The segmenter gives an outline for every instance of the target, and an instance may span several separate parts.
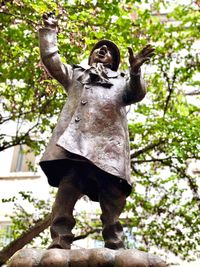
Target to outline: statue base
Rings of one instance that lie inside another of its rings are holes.
[[[74,250],[52,249],[48,250],[30,249],[23,249],[17,252],[13,257],[10,262],[8,266],[11,267],[167,267],[167,264],[158,257],[144,252],[133,249],[121,250],[113,250],[105,248],[98,249],[80,249]]]

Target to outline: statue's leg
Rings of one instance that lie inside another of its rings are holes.
[[[75,220],[73,216],[73,210],[75,205],[77,201],[81,196],[82,195],[80,191],[77,186],[75,186],[72,182],[73,177],[67,177],[62,179],[59,185],[58,191],[57,193],[55,202],[52,208],[52,216],[50,230],[53,241],[49,247],[49,248],[53,248],[70,249],[74,236],[71,231],[73,228],[75,224]]]
[[[123,229],[119,221],[119,217],[126,203],[126,194],[117,186],[113,183],[107,182],[110,180],[107,180],[102,188],[99,196],[99,200],[102,211],[101,220],[102,220],[103,228],[102,234],[105,242],[105,247],[112,249],[117,249],[124,248],[123,237],[124,237],[123,233]]]

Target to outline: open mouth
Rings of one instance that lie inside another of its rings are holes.
[[[107,52],[102,50],[101,52],[101,49],[98,53],[98,56],[101,57],[105,57],[106,53]]]
[[[107,53],[107,49],[104,47],[102,47],[98,52],[98,56],[101,57],[105,57],[106,53]]]

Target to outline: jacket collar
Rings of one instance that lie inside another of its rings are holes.
[[[119,75],[119,73],[108,68],[106,68],[107,73],[106,73],[108,78],[117,78]],[[73,68],[82,68],[84,70],[88,70],[93,66],[91,66],[87,64],[79,63],[81,64],[73,64]]]

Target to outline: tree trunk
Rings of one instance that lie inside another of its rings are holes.
[[[43,220],[39,220],[34,226],[30,228],[25,232],[18,238],[10,243],[4,248],[0,251],[0,266],[1,266],[7,262],[14,254],[14,253],[23,248],[26,244],[30,243],[30,242],[50,225],[51,214],[48,214]]]

